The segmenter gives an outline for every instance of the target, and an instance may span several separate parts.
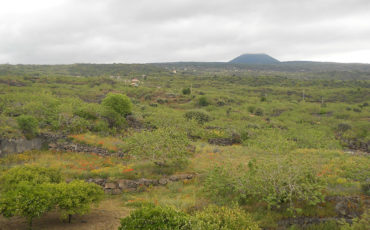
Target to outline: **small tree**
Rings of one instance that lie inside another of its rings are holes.
[[[39,217],[53,208],[54,204],[53,194],[50,189],[50,184],[37,184],[37,185],[26,182],[20,182],[20,183],[3,193],[0,199],[0,213],[6,217],[19,216],[26,217],[30,228],[31,230],[34,217]]]
[[[101,200],[103,193],[102,189],[97,185],[88,183],[81,181],[73,181],[68,184],[62,181],[61,173],[57,170],[39,167],[33,167],[27,166],[25,167],[15,167],[4,174],[1,179],[0,213],[6,217],[19,216],[26,217],[31,229],[33,218],[41,216],[48,211],[57,207],[62,211],[62,217],[69,217],[70,222],[72,214],[84,214],[88,212],[92,203],[97,203]]]
[[[38,122],[33,116],[27,115],[22,115],[16,118],[19,127],[23,133],[27,138],[31,138],[35,136],[38,132]]]
[[[126,95],[113,93],[110,93],[103,99],[102,104],[103,105],[111,108],[115,111],[122,116],[126,116],[132,113],[132,105],[131,101]]]
[[[60,183],[55,186],[55,195],[56,203],[57,207],[61,210],[62,218],[64,219],[68,217],[68,222],[71,223],[72,215],[77,214],[85,214],[89,212],[92,204],[96,204],[100,202],[103,197],[103,191],[98,185],[77,180],[69,183]]]

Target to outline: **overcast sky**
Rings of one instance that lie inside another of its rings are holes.
[[[0,63],[47,64],[82,63],[136,63],[182,61],[227,61],[243,53],[266,53],[282,61],[295,60],[303,60],[370,63],[370,0],[198,0],[0,0]]]

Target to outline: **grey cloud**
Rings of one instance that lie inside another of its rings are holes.
[[[0,63],[31,63],[42,64],[88,62],[100,63],[121,62],[200,61],[227,61],[242,53],[264,52],[282,60],[303,60],[370,62],[370,13],[370,0],[313,0],[309,1],[297,0],[262,0],[258,1],[240,0],[209,0],[205,1],[193,0],[129,0],[125,1],[115,0],[102,1],[94,0],[35,0],[33,6],[26,0],[9,0],[1,2],[0,9]]]

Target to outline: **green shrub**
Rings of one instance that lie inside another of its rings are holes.
[[[237,177],[232,169],[228,167],[217,166],[210,170],[204,182],[204,191],[210,199],[214,202],[218,204],[224,205],[234,201],[239,202],[241,199],[241,193],[237,189],[236,181]]]
[[[167,99],[163,99],[159,98],[158,100],[157,98],[157,103],[161,104],[168,103]]]
[[[352,127],[348,124],[344,123],[340,123],[339,125],[338,123],[337,129],[338,131],[343,132],[344,132],[351,129]]]
[[[69,121],[69,125],[66,128],[68,132],[73,133],[82,133],[87,132],[90,128],[91,130],[91,123],[87,120],[81,117],[77,116],[75,116]]]
[[[361,109],[357,108],[353,108],[354,113],[355,112],[360,113],[362,112]]]
[[[104,120],[99,120],[95,122],[92,127],[91,130],[95,132],[99,132],[103,134],[105,134],[109,133],[110,130],[109,127],[108,123]]]
[[[101,116],[108,124],[109,128],[121,129],[125,127],[127,124],[127,122],[125,118],[118,113],[113,109],[109,107],[106,107],[102,112]]]
[[[248,106],[248,108],[247,109],[249,113],[254,113],[254,112],[256,109],[256,107],[254,106]]]
[[[193,229],[206,230],[256,230],[260,229],[257,223],[253,221],[250,215],[246,213],[237,206],[231,208],[227,207],[222,207],[211,205],[201,211],[196,213],[195,214],[195,219]]]
[[[259,108],[257,108],[256,110],[255,108],[254,114],[258,116],[263,116],[264,112],[263,109]]]
[[[94,104],[86,104],[88,105],[84,105],[78,108],[74,111],[74,114],[85,119],[90,120],[94,120],[98,119],[101,108],[99,107],[102,105]]]
[[[290,211],[301,211],[294,206],[296,201],[307,203],[309,205],[315,205],[323,201],[324,197],[322,191],[325,184],[323,180],[317,176],[317,171],[309,161],[304,159],[295,159],[289,156],[285,156],[273,161],[264,161],[260,162],[250,161],[247,169],[242,166],[238,168],[234,166],[222,167],[215,167],[208,175],[204,184],[205,191],[210,198],[216,202],[221,203],[227,203],[231,201],[246,202],[253,202],[257,200],[266,202],[269,207],[286,208]]]
[[[21,115],[16,119],[20,130],[24,133],[27,138],[31,138],[38,134],[38,122],[33,116],[27,115]]]
[[[177,230],[191,230],[191,217],[184,213],[168,207],[163,207],[151,205],[146,205],[132,212],[128,217],[121,219],[121,226],[117,229],[122,230]]]
[[[132,113],[132,105],[131,101],[126,95],[113,93],[110,93],[103,99],[102,104],[103,105],[107,107],[111,108],[116,112],[122,116],[126,116]]]
[[[203,96],[201,97],[199,97],[198,100],[198,105],[203,106],[208,106],[210,103],[207,97]]]
[[[189,111],[185,113],[185,118],[189,120],[193,119],[199,123],[199,124],[203,124],[209,121],[210,121],[210,117],[206,112],[202,111]]]
[[[185,132],[179,131],[174,128],[166,127],[162,127],[164,128],[159,128],[153,131],[146,131],[135,133],[131,136],[125,139],[122,149],[135,157],[149,160],[161,167],[167,167],[174,166],[178,168],[182,168],[186,166],[188,162],[187,156],[189,155],[187,147],[189,144],[189,140]]]
[[[182,94],[186,95],[190,95],[191,93],[191,89],[189,88],[186,88],[182,89]]]
[[[361,184],[361,189],[364,194],[368,196],[370,196],[370,181],[367,181]]]

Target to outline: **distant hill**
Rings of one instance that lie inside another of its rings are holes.
[[[266,54],[244,54],[240,56],[239,56],[234,59],[230,61],[230,63],[249,64],[274,64],[279,63],[279,61]]]

